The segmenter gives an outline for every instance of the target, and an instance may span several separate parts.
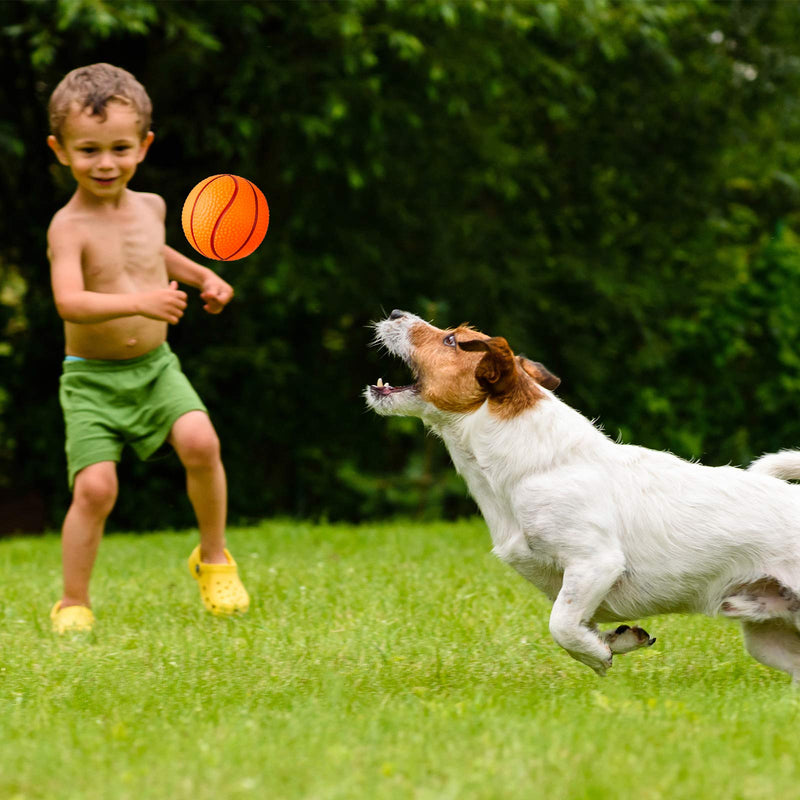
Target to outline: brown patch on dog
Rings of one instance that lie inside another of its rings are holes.
[[[522,356],[518,356],[521,366],[538,384],[551,391],[556,389],[560,385],[561,380],[547,369],[544,365],[539,362],[532,361]]]
[[[540,386],[553,390],[561,381],[539,363],[514,354],[503,337],[490,337],[466,325],[444,330],[424,323],[415,325],[408,334],[413,348],[412,362],[417,376],[417,384],[422,398],[444,411],[469,414],[477,409],[489,398],[491,411],[502,418],[510,418],[531,407],[545,395]]]
[[[412,360],[418,378],[417,382],[421,396],[441,410],[459,413],[467,413],[477,410],[486,399],[486,393],[476,380],[475,369],[480,360],[479,356],[463,352],[455,345],[459,337],[468,335],[477,339],[486,336],[464,325],[446,331],[426,324],[417,324],[410,330],[409,337],[414,349]]]
[[[487,339],[470,339],[458,342],[459,348],[471,352],[482,352],[483,356],[475,371],[475,379],[488,395],[492,412],[504,419],[513,417],[530,408],[544,396],[542,388],[556,388],[561,381],[540,364],[521,357],[516,357],[504,337],[494,337]]]

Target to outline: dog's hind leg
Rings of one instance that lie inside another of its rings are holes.
[[[733,593],[724,598],[719,611],[722,615],[752,622],[766,622],[772,620],[783,620],[800,628],[800,597],[793,591],[773,577],[766,577],[757,581],[740,587]]]
[[[747,621],[742,621],[742,627],[745,646],[748,652],[758,661],[770,667],[786,672],[792,677],[794,685],[800,689],[800,635],[795,628],[781,621],[775,621],[758,623]]]

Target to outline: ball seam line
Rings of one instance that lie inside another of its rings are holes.
[[[208,180],[206,184],[202,188],[195,198],[192,208],[189,227],[195,247],[201,253],[203,252],[198,243],[194,229],[194,218],[195,210],[202,195],[210,185],[219,179],[225,177],[224,175],[217,175]],[[204,252],[203,255],[207,255]]]
[[[231,256],[224,257],[219,254],[216,249],[214,240],[220,224],[226,213],[231,208],[239,190],[239,186],[237,177],[228,173],[227,177],[230,177],[234,182],[234,191],[227,204],[217,218],[212,231],[210,239],[210,245],[215,257],[219,260],[227,261]]]
[[[242,178],[250,187],[253,192],[253,195],[255,206],[254,220],[250,231],[244,241],[237,250],[232,253],[227,259],[234,259],[237,254],[245,247],[252,237],[257,226],[259,215],[259,199],[254,185],[248,179]]]

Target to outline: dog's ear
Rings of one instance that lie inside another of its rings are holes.
[[[458,347],[466,351],[475,352],[485,352],[476,369],[475,376],[480,386],[490,393],[495,395],[507,393],[511,388],[516,377],[516,365],[514,355],[504,337],[495,337],[485,340],[475,339],[458,342]]]
[[[536,382],[546,389],[553,391],[560,385],[561,381],[557,376],[553,374],[541,363],[532,361],[520,355],[519,360],[522,367]]]

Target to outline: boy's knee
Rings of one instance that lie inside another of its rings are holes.
[[[213,428],[209,427],[193,432],[182,441],[179,450],[181,460],[186,468],[204,468],[214,466],[220,459],[220,441]]]
[[[118,487],[115,469],[97,468],[90,467],[83,470],[76,476],[74,490],[74,501],[88,507],[97,513],[104,514],[110,513],[117,499]]]

